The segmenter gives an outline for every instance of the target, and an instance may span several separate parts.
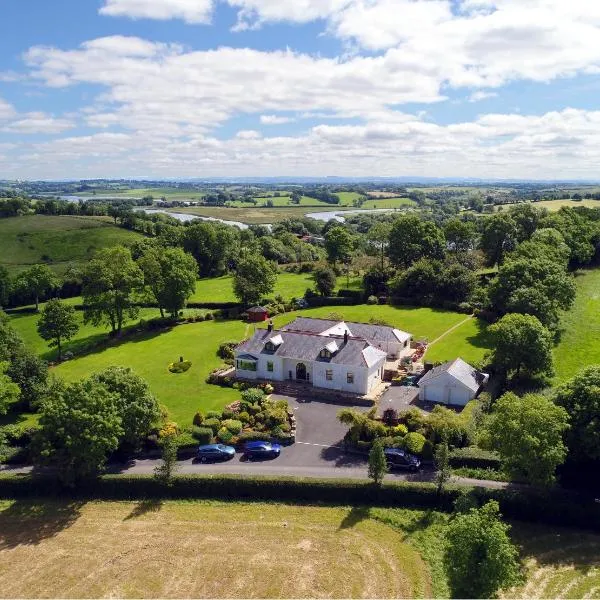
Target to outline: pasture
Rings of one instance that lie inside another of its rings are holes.
[[[111,219],[105,217],[58,216],[31,215],[27,216],[0,219],[0,264],[4,265],[13,274],[39,263],[45,263],[61,275],[71,264],[76,265],[89,261],[98,250],[119,244],[131,244],[142,235],[114,226]]]
[[[400,598],[431,597],[433,593],[429,568],[410,539],[414,534],[399,531],[353,508],[299,506],[269,503],[236,503],[189,501],[93,502],[61,502],[1,501],[0,506],[0,586],[5,597],[99,598],[104,597],[144,598],[287,598],[294,597],[327,598]],[[393,511],[405,513],[410,521],[417,521],[424,514],[417,511]]]
[[[390,198],[384,197],[379,198],[374,198],[365,202],[361,205],[361,209],[403,209],[417,206],[416,202],[408,198],[400,197],[394,197]]]
[[[434,337],[431,341],[435,342],[428,349],[424,358],[428,362],[446,362],[459,357],[472,364],[476,364],[480,362],[491,348],[491,341],[487,332],[487,322],[473,318],[461,323],[454,329],[436,341]]]

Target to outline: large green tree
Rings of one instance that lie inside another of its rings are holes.
[[[340,225],[331,228],[325,235],[325,249],[327,253],[327,260],[335,266],[339,262],[345,262],[350,258],[354,249],[354,239],[351,233],[344,227]]]
[[[233,289],[234,293],[244,306],[250,306],[259,302],[264,297],[273,291],[277,280],[277,269],[274,263],[267,260],[261,256],[247,253],[238,260],[234,274],[233,285]]]
[[[120,335],[123,324],[128,320],[136,317],[139,311],[134,302],[134,292],[141,290],[144,282],[144,277],[141,270],[132,258],[130,250],[121,245],[101,250],[94,259],[89,262],[83,273],[83,299],[85,307],[84,321],[95,325],[108,324],[111,328],[113,335]]]
[[[113,396],[122,422],[121,424],[123,431],[119,441],[126,444],[130,447],[137,447],[150,432],[153,426],[157,425],[160,418],[160,408],[157,400],[150,390],[146,381],[128,368],[113,366],[93,375],[92,381],[104,386]]]
[[[518,236],[518,228],[516,223],[510,215],[503,213],[499,213],[483,219],[483,228],[480,240],[480,246],[486,258],[487,262],[490,266],[499,265],[503,263],[506,254],[511,251],[516,247]]]
[[[174,316],[185,306],[186,302],[195,291],[197,264],[193,257],[179,248],[163,248],[154,246],[146,249],[137,261],[144,275],[145,286],[151,291],[159,307],[160,312],[163,317],[165,311]]]
[[[8,366],[8,364],[4,362],[0,362],[0,415],[6,414],[10,405],[17,401],[20,395],[20,389],[17,384],[14,383],[6,373]]]
[[[336,284],[336,276],[334,271],[331,268],[326,267],[318,269],[313,273],[313,278],[318,292],[323,296],[330,296],[334,291]]]
[[[588,264],[594,256],[595,252],[598,233],[598,224],[587,219],[581,214],[569,207],[563,207],[558,211],[547,216],[541,221],[541,226],[547,228],[553,228],[559,231],[563,235],[565,243],[569,246],[571,252],[570,257],[571,264],[575,266]]]
[[[34,298],[37,312],[39,309],[39,299],[51,290],[57,288],[61,282],[57,278],[47,265],[41,264],[37,264],[19,274],[15,282],[15,287],[20,293]]]
[[[547,397],[536,394],[528,394],[521,398],[513,393],[505,393],[495,404],[487,428],[492,446],[500,453],[506,469],[513,477],[524,478],[535,485],[547,485],[553,483],[556,468],[564,462],[567,452],[563,440],[563,435],[567,431],[569,417],[564,408],[558,406]]]
[[[475,245],[477,234],[474,223],[468,221],[464,221],[456,217],[447,220],[444,224],[443,229],[448,246],[451,251],[457,253],[462,253],[470,251]]]
[[[75,310],[72,306],[66,304],[57,299],[54,299],[47,302],[43,308],[37,326],[38,334],[45,340],[49,342],[48,346],[57,348],[58,362],[62,357],[62,343],[71,339],[77,332],[79,328],[79,322],[76,317]]]
[[[434,223],[430,221],[423,221],[418,215],[403,215],[394,220],[390,231],[388,252],[391,263],[400,268],[406,268],[422,258],[435,259],[443,259],[445,250],[445,239],[442,230]]]
[[[387,462],[384,450],[383,440],[377,438],[373,443],[368,456],[368,476],[377,485],[381,484],[388,470]]]
[[[577,461],[593,460],[600,461],[600,365],[595,365],[584,368],[573,377],[557,389],[554,399],[557,404],[565,408],[569,415],[571,426],[566,437],[567,446],[570,454]]]
[[[389,240],[391,229],[391,225],[386,222],[377,222],[367,231],[367,242],[379,253],[381,264],[381,271],[384,271],[385,267],[385,259],[386,251],[389,245]]]
[[[105,463],[109,453],[115,450],[123,433],[122,422],[114,396],[99,382],[90,379],[71,384],[63,389],[58,389],[42,403],[40,414],[40,428],[34,444],[38,451],[37,456],[42,464],[50,464],[56,468],[60,479],[67,485],[74,485],[80,481],[97,475]]]
[[[234,260],[239,250],[239,242],[240,234],[237,228],[215,223],[202,222],[193,224],[185,228],[183,236],[183,248],[195,258],[198,266],[198,272],[201,277],[218,276],[223,275],[227,270],[229,261]]]
[[[569,262],[571,252],[569,246],[565,243],[563,235],[555,229],[549,228],[537,229],[532,235],[531,238],[519,244],[515,251],[510,256],[511,260],[520,258],[530,260],[539,260],[537,259],[549,260],[559,264],[566,268]]]
[[[553,375],[552,335],[535,316],[512,313],[506,315],[496,323],[488,328],[492,344],[491,362],[497,370],[507,376],[519,376],[524,373],[530,376],[540,375]]]
[[[499,590],[519,583],[520,573],[518,550],[509,538],[509,526],[502,521],[497,501],[491,501],[480,508],[473,508],[466,512],[455,515],[446,530],[446,547],[444,561],[453,598],[495,598]]]

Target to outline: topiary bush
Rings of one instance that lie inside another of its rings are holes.
[[[199,427],[203,424],[205,418],[202,412],[201,411],[197,411],[194,416],[193,419],[193,425]]]
[[[378,303],[378,299],[376,296],[372,295],[368,297],[367,302],[368,305],[377,305]]]
[[[241,411],[237,416],[238,420],[242,422],[243,423],[247,423],[250,421],[250,417],[249,413],[245,411]]]
[[[232,419],[234,416],[234,412],[230,409],[226,408],[222,410],[221,417],[223,420]]]
[[[219,419],[212,417],[214,418],[208,418],[204,421],[203,425],[210,428],[215,434],[221,427],[221,423]]]
[[[227,419],[222,422],[222,426],[229,430],[232,434],[237,435],[242,431],[243,425],[241,421],[233,419]]]
[[[199,444],[202,445],[210,444],[214,436],[213,428],[207,427],[202,427],[194,426],[192,429],[192,435]]]
[[[172,373],[177,374],[185,372],[190,369],[192,365],[191,361],[180,361],[174,362],[169,364],[168,370]]]
[[[409,432],[404,438],[404,448],[410,453],[419,455],[422,453],[426,440],[424,436],[418,433],[414,432]]]
[[[242,444],[246,442],[253,441],[270,441],[271,437],[270,434],[265,432],[250,431],[248,432],[242,432],[238,437],[238,443]]]
[[[249,405],[260,404],[264,401],[265,395],[264,390],[257,388],[249,388],[251,389],[244,390],[241,394],[241,398],[244,403]]]
[[[210,410],[206,412],[206,418],[213,418],[220,419],[221,417],[221,413],[220,411]]]
[[[227,428],[223,427],[218,431],[217,436],[221,442],[226,443],[230,443],[234,436]]]

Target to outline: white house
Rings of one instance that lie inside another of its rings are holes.
[[[390,356],[398,357],[409,346],[411,335],[389,327],[318,319],[299,318],[280,330],[274,330],[271,323],[267,329],[257,330],[251,338],[238,345],[234,351],[236,376],[241,378],[277,381],[300,381],[318,387],[363,395],[367,394],[382,381],[386,359]]]
[[[430,370],[419,380],[419,397],[421,401],[463,406],[476,397],[479,392],[489,379],[489,375],[478,371],[458,357],[453,361],[448,362]]]

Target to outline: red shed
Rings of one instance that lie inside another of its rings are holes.
[[[261,322],[265,321],[270,317],[266,308],[260,306],[256,306],[251,308],[247,310],[248,316],[248,320],[251,322]]]

